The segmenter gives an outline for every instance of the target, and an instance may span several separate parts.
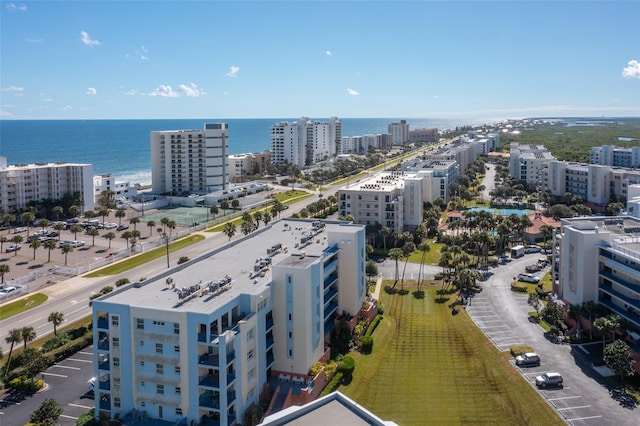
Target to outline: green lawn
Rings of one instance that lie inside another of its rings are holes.
[[[385,307],[384,318],[374,333],[374,346],[372,355],[355,354],[356,366],[352,382],[338,389],[383,419],[393,421],[400,425],[451,424],[498,425],[561,425],[565,424],[508,361],[509,352],[499,352],[469,318],[464,310],[454,317],[446,304],[435,303],[437,287],[427,287],[424,299],[414,298],[410,290],[407,295],[389,295],[383,292],[382,301]]]
[[[35,307],[47,301],[48,297],[44,294],[40,293],[36,293],[25,298],[4,305],[0,311],[0,320],[10,317],[19,313]]]
[[[425,264],[428,265],[437,265],[439,262],[441,254],[441,250],[444,244],[440,243],[436,243],[430,242],[430,251],[426,253]],[[414,263],[420,263],[422,259],[422,251],[414,251],[409,258],[409,262]]]
[[[132,257],[128,259],[98,270],[94,272],[84,275],[84,277],[91,278],[108,276],[117,274],[136,267],[166,255],[166,246],[161,246],[154,249]],[[201,235],[188,235],[173,242],[169,245],[169,254],[187,246],[203,240],[205,237]],[[169,259],[175,264],[178,259],[173,259]]]

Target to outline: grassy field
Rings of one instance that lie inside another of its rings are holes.
[[[0,320],[10,317],[19,313],[35,307],[47,301],[48,297],[44,294],[40,293],[36,293],[25,298],[4,305],[0,311]]]
[[[147,252],[137,255],[126,260],[122,261],[88,274],[84,275],[84,277],[91,278],[108,276],[117,274],[141,265],[145,263],[166,255],[166,246],[161,246]],[[204,240],[204,236],[200,235],[189,235],[175,241],[169,245],[169,252],[172,253],[191,244]],[[179,259],[171,259],[174,263]]]
[[[352,382],[338,389],[383,419],[393,421],[400,425],[448,424],[501,425],[560,425],[565,424],[509,362],[509,352],[500,353],[471,321],[464,310],[454,317],[447,305],[435,303],[435,287],[427,287],[425,298],[417,299],[410,294],[402,295],[381,295],[385,309],[385,316],[373,335],[374,341],[373,353],[369,355],[356,354],[356,367]]]

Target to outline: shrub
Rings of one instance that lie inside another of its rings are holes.
[[[362,353],[366,354],[370,354],[372,352],[373,344],[373,339],[371,336],[365,335],[360,340],[360,346]]]
[[[321,392],[320,397],[327,395],[337,389],[342,381],[343,377],[342,373],[338,372],[333,378],[326,386],[325,389]]]
[[[121,286],[130,283],[130,280],[127,278],[120,278],[122,279],[118,279],[115,283],[116,287],[120,287]]]
[[[383,317],[381,314],[378,314],[374,319],[367,330],[365,334],[365,336],[371,336],[379,324]]]
[[[352,356],[346,355],[343,359],[338,366],[338,371],[344,375],[342,376],[351,376],[355,368],[355,361]]]
[[[511,290],[515,292],[521,293],[525,293],[527,292],[527,288],[526,284],[520,284],[516,282],[515,282],[511,284]]]
[[[25,376],[19,376],[9,381],[8,386],[12,389],[22,392],[34,393],[41,389],[44,385],[44,381],[39,379],[34,381],[30,380]]]
[[[312,365],[312,366],[309,371],[309,375],[313,376],[314,377],[323,369],[321,368],[325,365],[322,362],[318,361]]]
[[[69,336],[65,333],[51,338],[44,343],[42,347],[42,352],[48,352],[52,350],[62,346],[70,340]]]
[[[511,355],[515,357],[522,354],[529,352],[534,352],[534,348],[530,346],[522,345],[515,345],[517,346],[512,346],[510,347],[510,351]]]
[[[181,256],[178,261],[177,264],[179,265],[188,262],[190,260],[189,257],[185,256]]]

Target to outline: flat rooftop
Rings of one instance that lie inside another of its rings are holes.
[[[562,220],[562,224],[584,232],[600,232],[603,240],[613,244],[622,244],[626,249],[639,252],[640,254],[640,219],[630,216],[602,216],[598,217],[589,217],[569,219]]]
[[[330,229],[356,232],[360,227],[343,223],[314,220],[283,219],[272,223],[253,232],[246,237],[236,235],[229,243],[202,254],[197,258],[142,282],[119,289],[99,299],[101,301],[139,307],[153,307],[159,310],[170,310],[188,312],[209,313],[241,294],[261,294],[272,281],[272,265],[279,264],[295,267],[304,267],[318,259],[328,247],[327,232]],[[174,254],[173,262],[178,257]]]
[[[396,188],[403,188],[405,175],[401,173],[392,173],[384,172],[362,179],[354,184],[350,184],[339,189],[342,190],[361,191],[372,190],[370,191],[390,190]]]

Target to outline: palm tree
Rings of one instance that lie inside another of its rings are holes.
[[[599,318],[594,321],[593,326],[598,334],[602,335],[603,351],[605,346],[605,340],[608,338],[612,339],[615,331],[620,325],[620,317],[616,315],[610,315],[608,316]]]
[[[258,229],[259,227],[260,221],[262,220],[263,214],[261,211],[256,211],[253,216],[253,220],[255,221],[255,229]]]
[[[418,276],[418,289],[420,292],[421,286],[421,279],[427,252],[429,252],[431,248],[427,241],[423,240],[418,246],[418,250],[422,253],[419,271]]]
[[[387,248],[386,247],[386,241],[388,237],[392,234],[392,232],[390,228],[386,226],[382,226],[381,231],[383,242],[383,248],[386,253]]]
[[[127,246],[127,250],[129,250],[129,242],[131,238],[133,238],[131,231],[126,231],[121,234],[121,238],[125,239]]]
[[[11,329],[8,334],[8,335],[5,339],[6,343],[10,344],[10,349],[7,361],[5,368],[5,377],[10,369],[10,363],[13,349],[15,344],[21,342],[22,338],[21,329]]]
[[[54,231],[55,229],[58,233],[58,240],[60,240],[60,235],[61,231],[65,229],[66,225],[64,222],[58,222],[53,225]]]
[[[24,350],[25,349],[27,348],[27,344],[32,341],[36,338],[36,333],[33,327],[29,326],[28,326],[21,328],[20,332],[24,346]]]
[[[117,219],[118,217],[119,222],[118,225],[121,225],[122,219],[122,218],[126,217],[126,211],[121,209],[117,209],[114,214]]]
[[[149,220],[148,222],[147,220],[147,225],[149,228],[149,237],[151,237],[152,233],[153,230],[156,224],[154,220]]]
[[[81,210],[77,205],[73,205],[69,207],[68,211],[70,216],[73,218],[77,217]]]
[[[67,263],[68,253],[72,252],[74,249],[70,244],[66,244],[61,247],[61,252],[64,254],[65,258],[65,266],[67,266]]]
[[[95,244],[95,236],[98,236],[99,234],[99,233],[98,229],[94,228],[87,230],[87,234],[92,237],[92,246],[96,245]]]
[[[35,239],[30,242],[29,247],[33,249],[33,260],[35,260],[36,255],[36,251],[42,244],[42,243],[39,239]]]
[[[38,222],[38,226],[42,228],[43,231],[48,227],[50,223],[48,219],[40,219]]]
[[[23,242],[23,237],[19,235],[17,235],[12,238],[12,242],[17,245]],[[14,252],[14,256],[17,256],[18,250],[15,250]]]
[[[6,236],[2,236],[1,238],[0,236],[0,252],[4,251],[3,244],[9,241]]]
[[[77,234],[83,230],[82,226],[75,224],[71,226],[69,230],[74,234],[74,240],[77,240]]]
[[[108,246],[109,250],[111,247],[111,241],[116,238],[116,234],[113,232],[109,232],[102,236],[105,238],[109,241]]]
[[[63,207],[59,206],[54,206],[56,207],[53,207],[52,211],[56,218],[56,221],[58,221],[60,217],[60,216],[64,211]]]
[[[51,251],[55,249],[56,247],[56,241],[54,240],[46,240],[43,245],[48,251],[48,259],[47,263],[50,262]]]
[[[21,217],[23,224],[25,224],[27,228],[27,236],[29,236],[29,231],[33,222],[35,219],[35,214],[29,211],[22,214]]]
[[[388,251],[388,257],[394,260],[395,262],[395,281],[393,286],[394,288],[397,283],[399,279],[399,268],[398,261],[404,256],[404,252],[400,249],[398,248],[394,248]]]
[[[546,248],[548,248],[547,243],[547,238],[552,235],[553,231],[554,231],[554,227],[545,224],[540,227],[540,232],[541,232],[543,236],[544,246]]]
[[[64,320],[64,316],[63,312],[55,311],[50,313],[48,317],[48,321],[52,323],[54,328],[54,335],[57,335],[57,326],[59,326]]]
[[[137,228],[137,224],[140,223],[140,218],[136,216],[129,219],[129,223],[133,225],[135,231]]]
[[[227,222],[224,227],[223,232],[229,239],[229,241],[235,235],[236,231],[236,225],[232,222]]]
[[[171,267],[170,266],[170,261],[169,252],[170,254],[169,245],[173,229],[175,229],[176,225],[175,221],[171,220],[167,218],[162,218],[160,223],[163,223],[163,227],[167,227],[165,228],[168,229],[168,234],[163,232],[163,235],[166,239],[166,248],[167,268]]]
[[[401,289],[404,290],[404,280],[406,269],[407,264],[411,254],[416,249],[415,245],[412,240],[405,243],[406,244],[402,247],[402,251],[405,259],[401,280]]]
[[[5,274],[10,272],[10,266],[6,264],[0,264],[0,283],[4,283],[4,278]]]

